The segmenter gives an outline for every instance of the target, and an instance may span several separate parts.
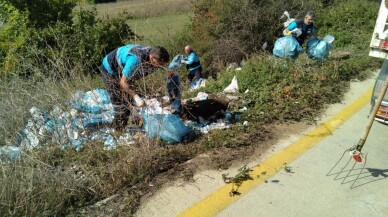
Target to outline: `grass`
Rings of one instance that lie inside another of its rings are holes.
[[[178,14],[183,12],[187,12],[190,10],[191,2],[190,0],[130,0],[126,1],[121,1],[113,3],[103,3],[95,5],[87,5],[82,7],[89,10],[95,7],[100,17],[107,17],[105,16],[114,17],[119,16],[121,13],[126,12],[131,16],[135,18],[140,18],[155,17],[159,16],[164,15]]]
[[[184,30],[185,25],[189,24],[190,18],[188,13],[183,13],[177,14],[166,15],[154,17],[134,19],[130,19],[128,22],[129,25],[134,32],[136,34],[143,37],[148,38],[153,38],[159,35],[159,36],[168,37],[177,33]]]

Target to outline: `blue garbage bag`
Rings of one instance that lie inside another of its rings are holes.
[[[323,60],[321,59],[326,59],[329,55],[330,48],[331,50],[333,46],[324,40],[321,40],[315,37],[312,38],[310,38],[306,45],[307,53],[308,57],[314,59]]]
[[[81,112],[93,113],[94,114],[99,114],[112,109],[111,104],[109,93],[104,89],[98,88],[94,90],[86,92],[78,91],[75,93],[70,101],[70,105],[74,108]]]
[[[150,138],[155,138],[160,136],[161,140],[172,143],[181,142],[185,135],[187,135],[189,131],[188,127],[186,126],[178,115],[174,114],[143,114],[143,126],[147,136]]]
[[[273,55],[277,57],[284,58],[290,58],[294,59],[294,60],[298,58],[299,52],[300,54],[303,50],[296,39],[292,36],[284,36],[286,37],[282,37],[276,40],[273,51]]]
[[[173,59],[169,65],[167,69],[170,70],[175,70],[181,68],[182,66],[181,60],[185,58],[184,57],[183,55],[176,55]]]

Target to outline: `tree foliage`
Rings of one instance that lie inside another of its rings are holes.
[[[59,74],[64,75],[76,70],[86,73],[95,73],[104,55],[116,47],[128,42],[137,37],[126,23],[127,16],[121,16],[117,18],[109,19],[98,19],[96,11],[87,11],[80,9],[74,9],[74,5],[72,0],[65,1],[45,0],[36,1],[46,10],[45,14],[37,15],[40,11],[30,4],[30,1],[14,0],[8,0],[12,3],[0,3],[0,9],[4,14],[5,25],[0,29],[0,56],[1,78],[13,74],[27,76],[34,74]]]
[[[77,0],[36,0],[32,1],[28,0],[5,0],[11,5],[21,12],[25,12],[28,16],[28,20],[31,27],[40,28],[44,28],[50,25],[52,25],[59,21],[68,23],[71,22],[71,16],[72,10],[76,5]]]

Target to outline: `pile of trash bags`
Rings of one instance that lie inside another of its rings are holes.
[[[4,156],[11,159],[19,157],[23,151],[27,151],[49,145],[57,145],[63,148],[67,147],[71,147],[79,151],[87,141],[103,141],[105,150],[115,149],[118,144],[130,144],[135,142],[132,137],[133,129],[128,129],[121,135],[117,137],[114,129],[108,127],[105,125],[112,123],[114,116],[114,109],[107,91],[103,89],[94,89],[96,90],[85,92],[81,91],[77,91],[68,102],[69,107],[68,110],[63,110],[56,105],[50,112],[41,108],[33,107],[29,110],[30,116],[25,127],[17,133],[15,145],[11,146],[5,146],[0,148],[0,157]]]
[[[70,147],[78,151],[88,142],[93,141],[103,142],[105,151],[115,149],[120,145],[129,145],[135,143],[133,136],[138,133],[143,134],[152,139],[157,138],[169,143],[173,143],[182,142],[189,134],[191,130],[207,133],[211,130],[227,128],[230,122],[230,117],[225,116],[229,102],[220,98],[209,97],[208,94],[201,92],[195,98],[188,100],[177,110],[172,106],[162,107],[160,102],[156,99],[152,99],[148,100],[147,106],[139,110],[143,120],[143,127],[129,125],[120,134],[109,126],[113,121],[115,111],[110,99],[108,92],[104,89],[97,89],[88,92],[78,91],[72,95],[71,99],[67,101],[68,108],[62,109],[55,105],[51,111],[42,108],[32,107],[29,111],[30,115],[24,128],[17,133],[15,144],[6,146],[0,147],[0,158],[5,159],[16,159],[23,155],[23,152],[27,152],[37,148],[55,145],[64,148]],[[236,75],[229,86],[223,92],[234,93],[239,92]],[[188,121],[183,122],[182,118]]]

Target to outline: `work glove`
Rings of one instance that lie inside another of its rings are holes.
[[[139,107],[144,107],[145,105],[145,101],[136,94],[133,98],[135,102],[135,105]]]

